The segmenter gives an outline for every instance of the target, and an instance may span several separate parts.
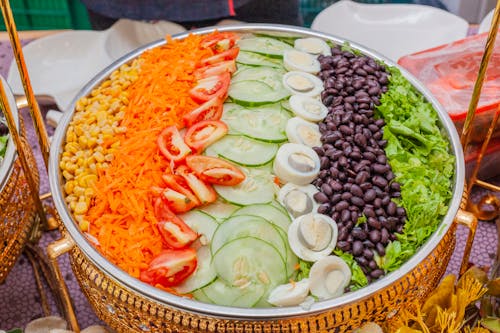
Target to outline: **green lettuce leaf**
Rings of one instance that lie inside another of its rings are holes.
[[[350,268],[352,274],[350,286],[351,291],[359,289],[367,285],[368,283],[367,277],[365,275],[358,264],[354,259],[353,255],[349,253],[346,253],[338,249],[334,250],[334,254],[338,256],[344,260]]]
[[[384,139],[388,142],[385,151],[397,180],[401,185],[401,199],[398,203],[406,209],[407,219],[403,232],[397,236],[397,240],[389,244],[386,249],[386,255],[380,259],[380,266],[387,272],[394,271],[410,258],[437,228],[448,208],[448,203],[452,196],[451,183],[454,172],[454,156],[450,154],[449,143],[442,129],[436,112],[430,103],[426,102],[422,95],[405,79],[397,68],[388,68],[391,74],[390,79],[389,89],[381,98],[381,103],[376,110],[376,116],[384,119],[386,123],[384,130]]]

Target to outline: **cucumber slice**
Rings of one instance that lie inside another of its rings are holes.
[[[233,186],[228,186],[214,185],[214,188],[218,195],[228,202],[241,206],[259,203],[269,203],[275,198],[276,190],[274,182],[274,177],[268,169],[269,164],[261,168],[240,168],[242,172],[246,175],[246,179],[240,184]]]
[[[284,88],[283,83],[283,77],[286,73],[286,70],[267,67],[249,67],[235,74],[234,74],[231,80],[231,85],[237,82],[246,81],[258,81],[267,85],[274,90],[279,90]]]
[[[213,261],[218,276],[231,286],[243,286],[249,283],[262,284],[269,290],[275,286],[286,282],[287,276],[286,268],[283,259],[276,248],[272,245],[260,239],[253,237],[243,237],[228,242],[213,255]]]
[[[261,217],[270,222],[281,229],[286,233],[291,222],[289,216],[270,204],[255,204],[253,205],[245,206],[235,211],[232,216],[251,215],[257,216]]]
[[[194,273],[187,278],[183,283],[179,285],[174,288],[178,293],[183,294],[190,293],[207,285],[216,279],[217,276],[215,270],[212,260],[212,257],[210,249],[208,246],[201,246],[197,251],[197,267]]]
[[[269,142],[283,142],[287,140],[286,131],[286,125],[291,116],[286,112],[282,110],[280,104],[269,104],[251,108],[250,106],[246,108],[234,103],[225,103],[222,119],[228,126],[230,134],[242,134],[257,140]]]
[[[222,221],[234,214],[232,213],[241,207],[226,202],[221,200],[218,200],[213,203],[200,207],[199,210],[209,215],[214,218],[218,222]]]
[[[278,209],[279,210],[284,214],[288,216],[289,216],[289,214],[285,207],[279,202],[277,200],[273,200],[270,204],[272,206]]]
[[[211,252],[214,254],[227,243],[233,240],[244,237],[251,236],[262,240],[273,245],[279,252],[282,257],[286,259],[287,247],[287,238],[283,239],[279,231],[283,231],[262,217],[251,215],[240,215],[238,216],[232,216],[218,227],[214,235],[211,245]]]
[[[245,286],[239,287],[234,287],[229,285],[220,279],[217,280],[200,290],[203,292],[204,296],[208,298],[209,302],[220,305],[228,306],[247,307],[245,308],[252,307],[261,300],[266,290],[265,285],[252,283]]]
[[[221,156],[228,160],[240,165],[249,166],[258,166],[267,164],[273,160],[278,150],[279,146],[273,143],[268,143],[252,139],[245,136],[235,135],[227,135],[211,145],[205,150],[205,154],[209,156]]]
[[[264,66],[276,68],[283,69],[283,62],[277,59],[264,56],[264,55],[252,52],[244,51],[240,51],[236,60],[237,63],[252,66]]]
[[[203,290],[204,289],[199,289],[192,292],[193,297],[198,301],[206,303],[213,303],[213,301],[209,298],[208,297]]]
[[[246,106],[255,106],[277,102],[291,95],[290,91],[283,87],[273,91],[272,87],[260,81],[249,80],[247,81],[238,81],[231,84],[228,91],[228,96],[236,103]]]
[[[257,37],[253,38],[240,39],[237,43],[241,51],[248,51],[257,53],[265,55],[274,58],[282,58],[284,50],[289,50],[294,48],[292,46],[276,39],[267,37]]]
[[[210,242],[214,233],[218,226],[218,224],[213,217],[199,210],[193,210],[179,216],[192,230],[206,238],[202,240],[202,243],[206,244]]]

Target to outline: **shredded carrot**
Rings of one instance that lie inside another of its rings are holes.
[[[159,152],[157,145],[157,137],[166,126],[173,125],[182,127],[182,116],[198,106],[189,96],[188,92],[195,83],[193,73],[201,59],[213,55],[212,50],[199,47],[202,36],[191,35],[180,41],[169,40],[166,45],[149,50],[142,54],[140,58],[141,63],[138,78],[128,89],[129,99],[124,118],[119,126],[126,127],[126,131],[105,142],[107,146],[119,141],[119,147],[108,167],[98,171],[98,179],[95,185],[93,203],[85,218],[91,224],[90,233],[98,239],[100,251],[112,262],[135,277],[139,277],[141,270],[147,268],[152,259],[161,252],[165,245],[155,226],[157,222],[154,212],[152,200],[156,195],[153,188],[166,186],[161,176],[169,170],[169,163]]]

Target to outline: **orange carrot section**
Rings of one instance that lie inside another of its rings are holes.
[[[153,258],[160,253],[165,246],[157,230],[152,200],[156,195],[151,188],[166,186],[161,176],[170,169],[170,165],[158,150],[157,141],[158,136],[165,127],[172,125],[182,128],[182,116],[198,106],[188,95],[195,81],[193,73],[201,59],[214,55],[210,48],[203,49],[199,45],[203,37],[192,35],[180,41],[169,40],[166,45],[147,51],[140,57],[141,65],[138,78],[129,88],[129,103],[120,126],[127,127],[125,132],[113,138],[112,142],[119,142],[119,148],[108,168],[98,171],[98,180],[95,185],[95,196],[86,217],[90,224],[89,232],[98,239],[100,251],[111,261],[134,277],[139,277],[140,271],[145,269]]]

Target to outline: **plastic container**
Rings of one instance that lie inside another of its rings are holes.
[[[487,32],[456,41],[452,43],[402,57],[397,63],[405,68],[420,80],[428,88],[444,107],[455,124],[459,133],[462,131],[485,46],[487,37]],[[465,162],[473,162],[480,144],[484,141],[485,136],[494,115],[500,106],[500,37],[496,38],[495,48],[490,60],[477,109],[470,138],[472,143],[465,152]],[[495,161],[500,162],[500,154],[496,154],[500,149],[500,126],[497,126],[487,152],[488,159],[496,155]],[[482,175],[486,177],[494,176],[500,173],[497,167],[482,169]]]

